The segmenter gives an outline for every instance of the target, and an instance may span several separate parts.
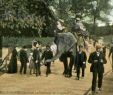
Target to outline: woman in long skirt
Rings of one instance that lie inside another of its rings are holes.
[[[8,68],[8,73],[17,73],[17,52],[16,48],[13,48],[11,57]]]

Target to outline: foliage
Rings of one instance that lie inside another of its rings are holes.
[[[14,37],[16,35],[22,35],[24,34],[28,36],[34,36],[36,35],[41,36],[42,33],[41,33],[44,26],[47,26],[47,22],[51,22],[52,15],[51,14],[50,10],[48,8],[47,4],[41,0],[40,1],[38,0],[31,0],[33,1],[29,0],[2,0],[0,4],[1,9],[0,11],[2,14],[1,13],[0,26],[1,31],[2,29],[2,34],[5,35],[10,35],[10,37],[13,33]]]
[[[15,46],[20,47],[25,46],[23,45],[27,46],[31,46],[32,44],[32,42],[34,39],[40,42],[42,42],[40,43],[44,46],[48,44],[48,43],[51,44],[52,44],[52,43],[54,39],[53,37],[40,37],[42,38],[38,37],[37,38],[31,37],[3,37],[3,47]]]
[[[55,28],[55,26],[56,20],[61,19],[63,19],[68,24],[69,28],[73,23],[76,18],[80,18],[83,22],[88,23],[92,23],[95,25],[97,24],[97,20],[102,20],[100,21],[108,22],[106,16],[111,8],[110,4],[110,0],[1,0],[0,3],[0,33],[1,31],[3,35],[16,36],[20,36],[24,35],[29,36],[51,36],[53,35],[53,31]],[[88,21],[87,19],[88,17]]]

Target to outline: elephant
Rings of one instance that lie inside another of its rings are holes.
[[[67,32],[65,33],[57,33],[55,37],[54,42],[57,46],[57,51],[55,52],[57,52],[54,57],[50,60],[46,60],[48,61],[52,61],[51,62],[59,58],[61,62],[62,61],[64,65],[64,70],[63,74],[67,77],[71,77],[72,75],[72,68],[74,63],[74,59],[77,49],[77,40],[78,40],[76,36],[74,36],[71,32]],[[70,58],[70,62],[68,66],[68,63],[67,58],[69,57]]]
[[[73,29],[75,30],[70,30],[74,32],[64,32],[56,33],[54,41],[55,45],[56,43],[57,48],[56,55],[50,60],[46,60],[49,61],[53,61],[59,58],[61,62],[62,61],[64,64],[64,70],[63,74],[70,77],[72,76],[72,68],[74,63],[75,57],[77,50],[77,46],[81,45],[84,46],[85,39],[84,38],[84,37],[89,35],[88,32],[84,31],[78,24],[78,27],[76,27],[75,28],[76,24]],[[58,30],[63,31],[64,29],[65,28],[61,25],[58,25],[61,27],[57,27]],[[68,63],[67,58],[69,57],[70,58],[70,62],[68,66]]]
[[[75,58],[77,50],[77,46],[80,45],[84,46],[84,40],[82,36],[79,36],[74,33],[74,34],[70,32],[66,32],[68,33],[58,33],[55,38],[54,42],[57,46],[57,53],[55,57],[53,59],[57,58],[61,59],[59,60],[62,61],[64,66],[64,70],[63,75],[65,75],[67,77],[71,77],[72,75],[72,69],[74,64],[75,66],[74,62],[75,64]],[[70,61],[68,65],[68,60],[66,59],[70,58]]]

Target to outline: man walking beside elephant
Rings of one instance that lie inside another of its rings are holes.
[[[91,71],[93,76],[92,81],[92,94],[95,94],[96,90],[96,86],[97,76],[98,78],[98,87],[100,92],[102,89],[102,82],[103,78],[104,68],[103,64],[105,64],[107,62],[104,55],[101,51],[101,46],[97,45],[96,47],[96,51],[90,54],[88,61],[90,63],[91,63],[90,71]]]

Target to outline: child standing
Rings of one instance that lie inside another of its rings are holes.
[[[46,63],[45,64],[46,67],[47,65],[46,76],[49,76],[47,75],[51,73],[51,68],[50,70],[51,64],[51,62],[46,62],[46,60],[52,59],[53,55],[53,52],[51,50],[49,45],[47,45],[46,48],[47,49],[43,52],[41,60],[42,59],[43,60],[44,59]]]

